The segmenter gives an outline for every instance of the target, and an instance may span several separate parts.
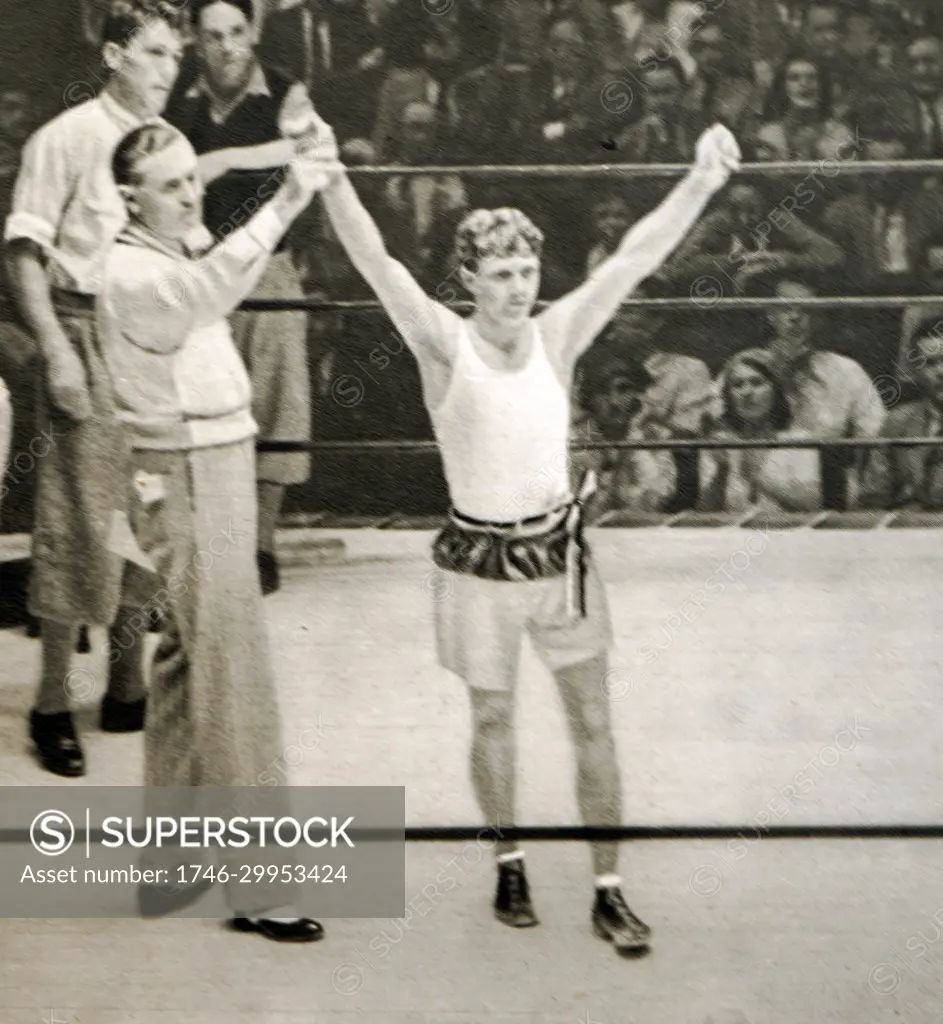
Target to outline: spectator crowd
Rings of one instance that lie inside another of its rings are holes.
[[[925,305],[810,309],[800,301],[817,296],[910,296],[939,294],[943,283],[943,179],[928,171],[853,173],[856,161],[943,160],[943,4],[935,0],[259,0],[258,51],[261,60],[305,84],[318,110],[334,127],[347,165],[429,166],[430,174],[363,176],[358,184],[392,251],[429,291],[446,301],[462,298],[451,261],[453,228],[475,206],[520,206],[547,235],[541,298],[552,299],[582,282],[672,185],[665,175],[566,177],[566,165],[689,163],[701,130],[719,120],[734,132],[748,161],[780,165],[766,175],[738,175],[655,279],[644,282],[641,297],[692,299],[686,311],[624,310],[582,361],[575,440],[592,443],[703,438],[753,440],[939,435],[943,429],[943,310]],[[825,507],[943,508],[943,460],[934,449],[778,449],[642,450],[597,447],[578,458],[600,478],[593,512],[809,511]],[[315,436],[325,439],[431,438],[414,363],[389,322],[372,311],[313,312],[309,316]],[[7,215],[21,147],[29,134],[86,79],[95,89],[93,54],[81,70],[32,88],[20,83],[24,50],[0,67],[0,221]],[[382,459],[350,473],[321,457],[313,482],[321,506],[343,505],[353,485],[352,509],[370,511],[363,492],[384,493],[391,508],[420,504],[427,462]],[[309,296],[336,301],[372,298],[315,206],[290,241]],[[31,347],[0,287],[0,373],[13,392],[18,435],[29,437],[29,414],[21,407],[33,369]],[[559,164],[555,177],[452,172],[448,165]],[[69,6],[76,53],[95,37],[104,2],[85,0],[81,18]],[[795,299],[766,310],[714,308],[718,297]],[[191,87],[197,71],[185,58],[176,89]]]

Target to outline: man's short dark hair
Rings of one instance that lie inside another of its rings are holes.
[[[163,122],[149,122],[135,129],[122,139],[115,151],[112,161],[112,174],[117,186],[127,186],[136,184],[139,178],[136,172],[137,165],[143,158],[161,152],[184,137],[177,129]]]
[[[671,71],[682,86],[687,84],[687,76],[683,64],[674,56],[661,57],[652,50],[640,59],[639,63],[640,71],[644,76],[660,70],[666,70]]]
[[[123,47],[127,47],[136,36],[156,19],[163,21],[176,31],[181,31],[183,22],[180,4],[166,0],[113,0],[103,25],[101,40],[102,44],[113,43]]]
[[[245,17],[248,23],[253,23],[255,19],[255,11],[253,0],[191,0],[192,19],[194,26],[198,27],[203,13],[208,8],[220,2],[228,4],[241,12]]]

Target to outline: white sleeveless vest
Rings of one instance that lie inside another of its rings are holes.
[[[519,371],[492,370],[476,353],[466,323],[459,330],[457,355],[445,398],[430,415],[440,448],[453,506],[458,512],[475,519],[508,522],[542,515],[571,499],[568,447],[571,411],[569,399],[547,357],[538,328],[533,322],[533,347],[528,363]]]

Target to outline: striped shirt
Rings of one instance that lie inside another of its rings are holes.
[[[126,208],[111,173],[111,159],[120,140],[143,122],[104,93],[62,113],[34,133],[26,144],[14,193],[12,210],[6,222],[4,240],[30,239],[42,248],[48,258],[51,287],[94,296],[101,290],[104,258],[127,221]]]

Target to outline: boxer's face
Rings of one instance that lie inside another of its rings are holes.
[[[536,300],[540,284],[540,262],[537,256],[488,257],[481,260],[476,271],[466,276],[465,280],[479,310],[489,318],[507,323],[524,322],[529,316]]]
[[[188,142],[181,137],[165,149],[140,159],[135,167],[136,184],[128,188],[129,206],[134,218],[160,238],[176,242],[182,241],[202,223],[203,186],[200,178],[196,154]]]
[[[211,86],[217,92],[234,93],[243,87],[249,75],[254,58],[252,28],[242,11],[223,0],[202,10],[197,28],[198,50]]]

